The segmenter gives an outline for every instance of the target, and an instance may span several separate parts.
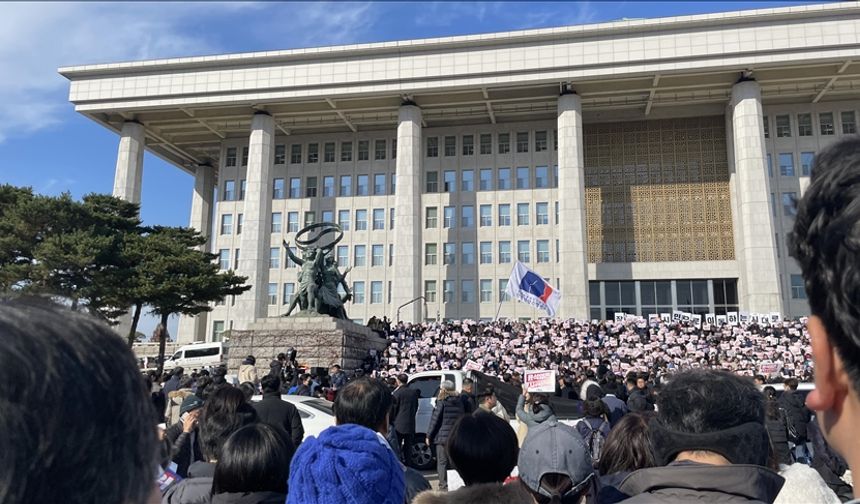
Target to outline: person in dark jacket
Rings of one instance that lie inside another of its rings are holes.
[[[408,377],[406,374],[401,374],[396,377],[396,387],[392,393],[393,399],[393,406],[392,410],[393,422],[393,426],[401,446],[401,453],[407,464],[409,461],[416,431],[416,418],[419,402],[419,391],[407,387]]]
[[[780,464],[789,465],[793,463],[789,447],[789,438],[787,421],[785,413],[778,403],[775,389],[770,386],[766,386],[763,390],[766,400],[766,412],[765,423],[771,443],[776,461]]]
[[[204,461],[197,461],[190,465],[187,478],[167,489],[162,498],[162,504],[209,504],[211,500],[211,490],[217,462],[221,459],[222,450],[229,436],[243,427],[257,422],[257,414],[253,407],[246,402],[243,393],[237,388],[228,386],[219,389],[208,398],[200,414],[199,429]]]
[[[333,406],[337,425],[354,424],[362,426],[375,431],[381,440],[387,437],[390,421],[389,413],[392,408],[393,397],[388,388],[382,381],[368,378],[360,378],[350,382],[338,392]],[[405,504],[409,504],[418,494],[431,488],[430,483],[417,471],[400,463],[400,468],[404,473],[406,489],[406,497]]]
[[[649,423],[652,450],[658,467],[636,470],[621,483],[619,491],[632,497],[622,502],[629,504],[711,502],[773,502],[783,485],[785,479],[766,467],[769,456],[769,440],[764,423],[765,411],[764,397],[750,380],[725,371],[709,370],[695,370],[676,374],[663,389],[658,399],[657,417]]]
[[[535,427],[539,424],[549,420],[556,420],[557,418],[551,406],[548,401],[548,397],[544,394],[536,393],[529,393],[524,385],[523,388],[523,394],[518,397],[518,401],[516,407],[516,417],[529,428]]]
[[[299,413],[296,407],[290,403],[281,399],[280,394],[280,379],[271,375],[265,375],[261,381],[263,392],[263,399],[253,405],[259,416],[260,421],[282,429],[295,447],[299,446],[304,437],[304,430]]]
[[[204,460],[199,439],[198,419],[202,409],[203,401],[195,395],[190,395],[183,400],[179,410],[180,420],[166,429],[164,434],[165,438],[171,446],[169,457],[177,466],[176,473],[183,478],[187,477],[189,466],[195,462]]]
[[[575,425],[577,431],[581,435],[592,458],[592,463],[596,467],[600,460],[600,453],[610,432],[611,427],[608,418],[608,407],[599,399],[593,399],[585,402],[584,407],[585,417]]]
[[[305,373],[300,375],[299,379],[299,383],[293,395],[306,396],[311,396],[311,390],[310,385],[311,379],[310,374]]]
[[[437,471],[440,490],[447,490],[447,471],[450,467],[446,446],[450,432],[455,424],[465,413],[462,399],[456,394],[454,383],[446,379],[442,384],[430,422],[428,429],[427,445],[435,446],[437,461]]]
[[[269,375],[275,376],[281,379],[282,375],[284,366],[286,359],[286,355],[283,353],[279,353],[276,358],[270,364],[270,368]]]
[[[472,379],[468,378],[464,378],[462,384],[462,390],[460,396],[464,406],[464,410],[466,414],[471,414],[478,408],[475,400],[473,386],[474,388],[474,383]]]
[[[804,398],[801,394],[797,392],[798,382],[796,378],[790,378],[784,381],[784,390],[782,395],[779,399],[780,405],[785,412],[787,421],[790,427],[792,427],[796,436],[789,440],[797,444],[797,452],[799,456],[805,457],[809,457],[809,451],[806,445],[808,440],[807,427],[812,415],[811,411],[806,407]]]
[[[290,462],[295,450],[291,442],[286,438],[281,430],[266,424],[258,423],[243,427],[232,434],[226,441],[214,471],[212,483],[212,504],[282,504],[286,501]]]
[[[586,401],[600,400],[607,408],[606,413],[607,419],[611,427],[614,427],[617,423],[628,411],[626,403],[615,396],[608,393],[600,386],[593,386],[588,389],[589,390],[586,397]]]
[[[348,381],[348,378],[343,370],[342,372],[341,365],[336,364],[331,366],[329,370],[331,388],[336,391],[346,385]]]
[[[170,377],[164,384],[162,391],[165,397],[168,397],[168,394],[177,390],[180,388],[180,384],[183,378],[184,373],[184,369],[181,367],[176,367],[173,371]]]

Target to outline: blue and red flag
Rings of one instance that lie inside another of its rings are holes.
[[[507,294],[520,301],[546,311],[550,317],[554,317],[560,303],[561,293],[534,271],[517,261],[511,274],[506,290]]]

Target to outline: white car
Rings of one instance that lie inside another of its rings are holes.
[[[313,397],[281,394],[281,399],[294,405],[297,409],[301,418],[305,437],[310,436],[319,436],[320,433],[327,428],[335,425],[335,418],[332,407],[333,403],[326,400]],[[256,395],[251,398],[254,402],[262,400],[262,395]]]

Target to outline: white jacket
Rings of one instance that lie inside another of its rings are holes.
[[[827,485],[816,470],[802,463],[797,463],[784,467],[779,474],[785,478],[785,483],[773,504],[806,504],[810,503],[823,504],[841,504],[840,500],[836,495]]]

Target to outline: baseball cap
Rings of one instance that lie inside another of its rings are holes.
[[[180,415],[181,415],[199,408],[203,406],[203,401],[196,395],[193,394],[186,397],[182,402],[180,406]]]
[[[579,433],[573,428],[554,420],[547,420],[539,425],[531,428],[520,450],[518,461],[519,477],[526,486],[544,496],[551,497],[548,491],[541,488],[540,481],[546,474],[557,473],[569,476],[574,486],[566,495],[580,492],[592,479],[594,475],[590,454]]]

